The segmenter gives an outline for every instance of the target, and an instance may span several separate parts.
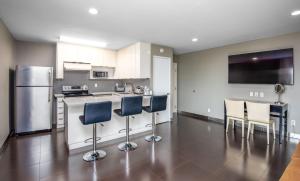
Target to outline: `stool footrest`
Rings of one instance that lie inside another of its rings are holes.
[[[122,129],[118,131],[118,133],[122,133],[122,132],[126,131],[126,129]],[[132,131],[132,128],[130,128],[129,131]]]
[[[146,124],[145,127],[152,127],[152,126],[151,122],[150,124]]]
[[[84,139],[84,143],[92,142],[93,140],[93,138],[89,138],[85,140]],[[101,137],[97,137],[96,140],[96,142],[100,141],[102,138]]]

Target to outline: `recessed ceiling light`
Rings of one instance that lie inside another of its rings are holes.
[[[197,42],[199,40],[197,38],[193,38],[192,40],[193,42]]]
[[[90,8],[89,11],[90,14],[94,15],[98,14],[98,10],[94,8]]]
[[[100,42],[91,40],[76,38],[74,37],[60,36],[59,39],[60,42],[70,43],[74,44],[83,45],[95,47],[99,47],[102,48],[107,46],[107,43],[105,42]]]
[[[292,16],[296,16],[300,15],[300,10],[296,10],[291,13]]]

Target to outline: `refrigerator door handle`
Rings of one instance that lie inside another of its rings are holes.
[[[51,74],[51,70],[49,70],[48,73],[48,77],[49,85],[52,85],[51,78],[52,77]]]
[[[51,100],[51,87],[49,87],[48,90],[48,102],[52,101]]]

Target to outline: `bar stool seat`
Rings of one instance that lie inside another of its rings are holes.
[[[157,96],[151,96],[150,102],[150,106],[145,106],[144,105],[143,110],[149,113],[152,113],[152,135],[146,136],[145,139],[146,141],[151,142],[157,142],[161,141],[162,137],[156,135],[156,114],[157,112],[166,110],[167,104],[167,100],[168,96],[166,95],[159,95]]]
[[[79,119],[83,125],[88,125],[93,124],[93,150],[84,154],[82,158],[86,161],[94,161],[100,158],[104,158],[106,156],[106,152],[102,150],[96,150],[96,141],[97,133],[96,124],[101,122],[105,122],[111,120],[112,101],[106,101],[105,102],[91,103],[86,103],[84,106],[84,115],[79,116]]]
[[[138,114],[142,113],[142,105],[143,97],[141,96],[131,96],[129,97],[122,97],[121,102],[121,109],[115,109],[114,112],[118,115],[122,117],[126,116],[126,142],[119,144],[118,147],[121,151],[129,151],[133,150],[137,148],[137,144],[129,141],[129,130],[130,132],[129,123],[129,116]]]

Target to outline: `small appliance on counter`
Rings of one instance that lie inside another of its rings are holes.
[[[152,90],[150,90],[150,87],[149,89],[146,85],[144,88],[144,95],[152,95]]]
[[[66,97],[74,97],[87,96],[91,96],[93,95],[89,93],[88,87],[87,85],[79,86],[65,86],[65,84],[62,88],[62,94]]]
[[[134,94],[144,94],[144,87],[142,86],[136,86],[134,89]]]
[[[117,82],[115,85],[115,92],[125,92],[125,85],[119,85]]]

